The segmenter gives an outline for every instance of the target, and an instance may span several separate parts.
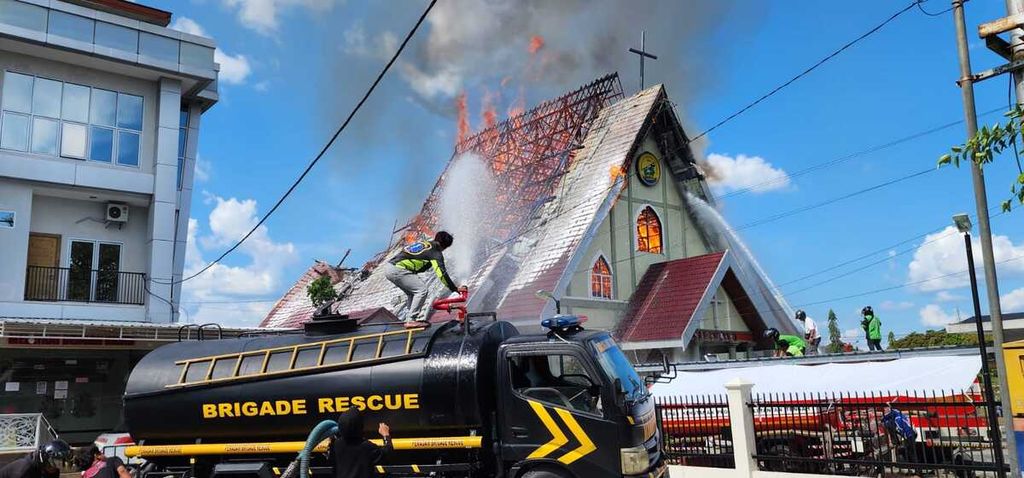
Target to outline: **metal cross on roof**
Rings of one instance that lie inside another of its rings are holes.
[[[640,58],[640,90],[644,90],[644,78],[645,58],[649,58],[653,60],[657,60],[657,56],[647,52],[645,49],[645,31],[642,31],[640,49],[638,50],[634,48],[629,48],[629,52],[637,54]]]

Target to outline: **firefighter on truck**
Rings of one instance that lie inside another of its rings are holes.
[[[147,461],[137,478],[179,473],[181,478],[218,476],[276,478],[296,457],[314,425],[354,408],[366,416],[365,437],[374,435],[378,423],[390,424],[390,449],[373,468],[381,475],[495,476],[501,478],[597,478],[628,477],[659,478],[665,471],[653,401],[639,376],[608,332],[585,330],[578,316],[556,316],[542,321],[542,332],[526,334],[489,314],[470,314],[470,318],[410,329],[400,324],[360,324],[343,316],[314,317],[299,333],[173,343],[156,349],[138,363],[128,381],[124,397],[126,426],[138,445],[127,448],[126,455]],[[330,476],[325,441],[313,447],[308,471],[315,476]]]

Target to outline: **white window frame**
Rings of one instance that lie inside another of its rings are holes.
[[[63,92],[63,85],[70,84],[90,88],[90,100],[87,109],[88,121],[84,123],[65,119],[59,114],[57,118],[31,113],[23,113],[11,110],[10,113],[24,116],[28,118],[28,144],[25,151],[10,149],[3,149],[3,151],[14,151],[40,157],[61,158],[123,168],[141,169],[146,127],[146,99],[145,95],[109,88],[96,86],[10,69],[3,69],[3,85],[9,72],[33,78],[32,90],[30,94],[30,102],[35,90],[35,79],[43,79],[61,83]],[[112,126],[91,123],[92,91],[97,89],[114,92],[116,97],[121,94],[135,96],[142,99],[142,120],[141,129],[137,131],[132,129],[119,127],[116,120],[117,106],[115,101],[115,120]],[[38,153],[32,151],[32,137],[36,117],[57,121],[56,148],[56,154]],[[62,138],[65,122],[84,126],[86,131],[85,155],[81,157],[62,154]],[[93,126],[113,130],[110,162],[90,159],[92,140],[91,130]],[[118,136],[121,131],[133,133],[139,135],[139,144],[137,164],[123,164],[118,162]],[[8,111],[5,104],[0,104],[0,118]],[[63,109],[63,95],[60,102]]]
[[[65,250],[62,254],[62,268],[70,268],[70,258],[73,242],[91,243],[94,245],[93,254],[90,266],[90,271],[97,270],[98,266],[99,252],[99,246],[102,244],[113,245],[118,245],[118,272],[123,272],[122,263],[124,256],[124,243],[117,241],[103,240],[84,238],[72,237],[67,239],[66,243]],[[89,298],[90,302],[95,300],[96,285],[95,278],[90,272],[90,285]]]

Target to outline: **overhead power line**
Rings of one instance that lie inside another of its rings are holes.
[[[153,281],[162,284],[176,284],[190,280],[202,274],[218,263],[244,243],[259,227],[263,225],[299,185],[313,168],[322,158],[349,124],[371,95],[396,61],[435,5],[438,0],[431,0],[413,27],[407,34],[398,48],[385,65],[360,100],[315,157],[309,163],[299,176],[286,191],[258,222],[240,239],[225,251],[216,259],[212,261],[195,273],[178,281],[163,282]]]
[[[833,167],[845,162],[890,148],[948,129],[958,126],[964,122],[960,119],[921,131],[881,144],[877,145],[795,171],[788,173],[784,176],[770,179],[739,189],[718,196],[719,199],[725,199],[756,191],[762,190],[766,187],[786,182],[794,178]],[[1005,107],[997,107],[979,114],[979,118],[1006,111]]]
[[[928,168],[865,188],[840,196],[770,216],[750,222],[734,229],[738,231],[758,226],[804,212],[815,209],[847,199],[879,189],[935,171],[935,168]]]
[[[752,102],[743,107],[692,138],[690,142],[695,141],[734,119],[764,101],[837,56],[844,51],[882,29],[885,26],[906,12],[911,10],[921,2],[921,0],[916,0],[890,16],[882,22],[839,48],[790,79],[761,96]]]

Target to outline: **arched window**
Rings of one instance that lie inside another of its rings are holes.
[[[662,224],[657,214],[652,207],[647,206],[640,213],[637,220],[637,251],[646,252],[659,254],[663,253],[662,230]]]
[[[591,273],[591,297],[595,298],[612,299],[612,276],[609,264],[603,256],[598,256],[597,260],[594,262]]]

